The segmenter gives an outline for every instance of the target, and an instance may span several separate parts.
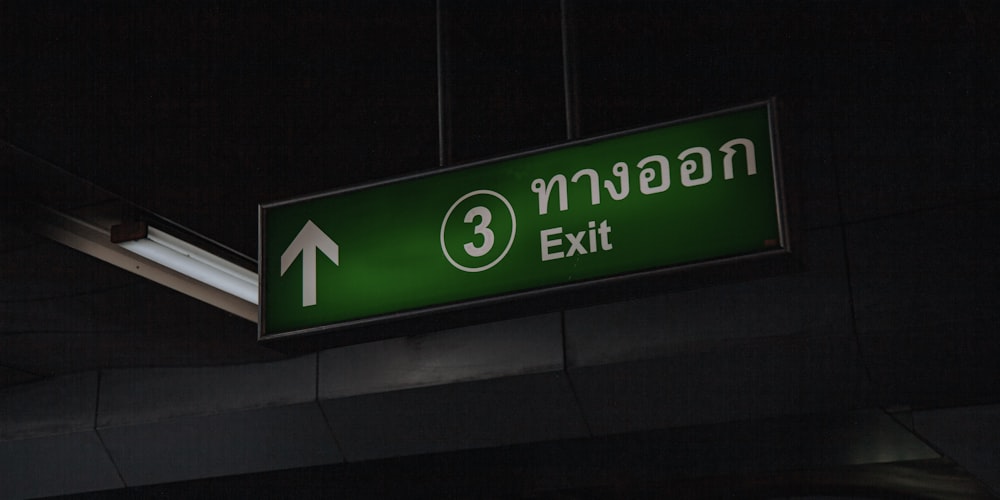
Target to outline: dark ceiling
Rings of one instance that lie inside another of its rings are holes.
[[[3,123],[0,133],[7,141],[143,207],[249,255],[256,254],[256,208],[259,203],[437,166],[435,10],[425,2],[376,3],[309,3],[302,7],[254,2],[5,2],[2,20]],[[342,165],[336,158],[363,159],[362,164]]]
[[[869,148],[907,148],[897,143],[877,144],[865,130],[885,130],[914,118],[988,157],[982,124],[972,124],[964,134],[929,117],[898,113],[910,101],[959,116],[988,116],[996,106],[996,75],[975,62],[988,58],[996,36],[986,22],[995,17],[988,3],[956,2],[899,13],[898,4],[884,1],[859,10],[819,1],[802,10],[795,2],[776,2],[762,9],[723,2],[670,4],[570,2],[574,41],[567,68],[577,74],[565,100],[559,2],[491,2],[487,5],[447,4],[440,27],[434,0],[362,2],[131,2],[3,0],[0,4],[0,138],[3,142],[5,198],[22,197],[71,210],[118,198],[254,259],[257,252],[257,206],[262,203],[427,170],[552,143],[723,108],[778,94],[791,105],[809,102],[811,116],[790,116],[790,133],[822,123],[858,134],[850,140]],[[35,236],[23,228],[18,213],[9,206],[0,227],[3,320],[0,335],[0,383],[14,383],[67,371],[122,365],[217,363],[271,359],[281,355],[256,345],[254,325]],[[922,207],[922,197],[846,190],[845,216],[858,218],[887,200]],[[822,188],[808,202],[807,225],[837,216],[836,188]],[[967,189],[935,193],[940,203],[984,193],[973,175]],[[879,184],[879,172],[857,170],[845,185]],[[567,126],[564,104],[579,110]],[[923,141],[933,155],[949,147]],[[901,50],[893,40],[904,40],[919,48]],[[770,64],[752,67],[753,56]]]
[[[558,141],[565,137],[558,4],[525,2],[451,6],[439,32],[435,1],[393,2],[207,2],[5,1],[0,4],[0,129],[7,204],[16,198],[71,212],[112,202],[129,206],[182,232],[209,239],[250,259],[256,259],[258,204],[403,175]],[[55,374],[105,367],[246,362],[282,356],[256,344],[256,326],[34,235],[20,210],[8,205],[2,225],[3,318],[0,336],[0,384],[11,384]],[[451,142],[456,130],[469,140]],[[438,54],[439,35],[448,51]],[[501,83],[514,76],[516,87]],[[521,127],[527,118],[536,126]]]
[[[70,210],[118,198],[254,259],[257,241],[257,207],[260,203],[436,167],[438,163],[435,19],[432,2],[337,2],[290,5],[262,2],[67,2],[5,1],[0,6],[0,137],[4,142],[5,195]],[[56,374],[103,367],[246,362],[281,356],[255,344],[257,326],[27,232],[10,206],[0,231],[3,321],[0,336],[0,385]]]
[[[990,6],[964,2],[922,7],[900,17],[893,1],[853,10],[819,1],[804,9],[794,2],[776,2],[762,9],[727,3],[568,3],[573,50],[563,55],[560,2],[444,3],[440,21],[434,0],[362,2],[128,2],[3,0],[0,4],[0,138],[3,142],[5,196],[75,210],[116,198],[255,260],[258,204],[432,169],[590,135],[721,109],[778,94],[792,106],[808,101],[812,116],[786,116],[794,126],[816,127],[816,118],[845,129],[892,127],[899,104],[934,95],[925,105],[961,113],[984,102],[993,73],[964,70],[988,53]],[[9,207],[0,227],[3,278],[0,383],[14,383],[61,372],[120,365],[216,363],[270,359],[281,355],[256,345],[254,325],[30,234],[17,211]],[[808,225],[836,213],[836,193],[820,190],[804,213]],[[886,198],[848,191],[848,211]],[[951,129],[948,133],[963,145],[982,133],[971,128],[967,138]],[[940,196],[979,196],[980,187]],[[896,50],[893,40],[905,40],[919,49]],[[829,88],[844,98],[835,105],[828,102]],[[962,50],[963,43],[982,48],[980,56]],[[576,75],[567,88],[563,68]],[[566,120],[566,103],[577,115]]]

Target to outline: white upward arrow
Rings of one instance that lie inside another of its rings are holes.
[[[281,272],[282,277],[301,252],[303,256],[302,271],[302,307],[316,305],[316,252],[317,248],[325,254],[335,264],[339,266],[339,246],[309,219],[281,256]]]

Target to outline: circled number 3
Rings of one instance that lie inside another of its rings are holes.
[[[465,223],[473,223],[477,217],[479,221],[474,228],[474,234],[482,236],[482,243],[478,246],[474,242],[464,243],[465,252],[472,257],[480,257],[488,253],[494,245],[495,239],[494,232],[488,227],[492,220],[492,214],[486,207],[480,206],[476,206],[468,211],[463,219]]]

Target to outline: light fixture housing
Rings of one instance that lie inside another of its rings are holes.
[[[256,273],[235,264],[165,232],[149,226],[143,222],[116,225],[111,228],[111,240],[127,250],[214,288],[256,305],[258,301],[258,277]]]

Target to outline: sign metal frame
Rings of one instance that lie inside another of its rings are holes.
[[[503,303],[584,290],[610,284],[654,278],[748,261],[791,255],[791,250],[786,193],[776,121],[776,100],[772,98],[704,114],[557,144],[415,174],[330,190],[259,205],[258,210],[259,290],[258,341],[268,341],[342,331],[363,327]],[[621,137],[726,115],[762,107],[766,109],[775,202],[777,228],[779,240],[774,248],[738,255],[726,256],[611,275],[516,291],[358,318],[305,328],[278,332],[268,332],[266,297],[268,282],[266,269],[271,265],[266,250],[267,220],[266,211],[284,206],[436,176],[578,146],[583,146]]]

